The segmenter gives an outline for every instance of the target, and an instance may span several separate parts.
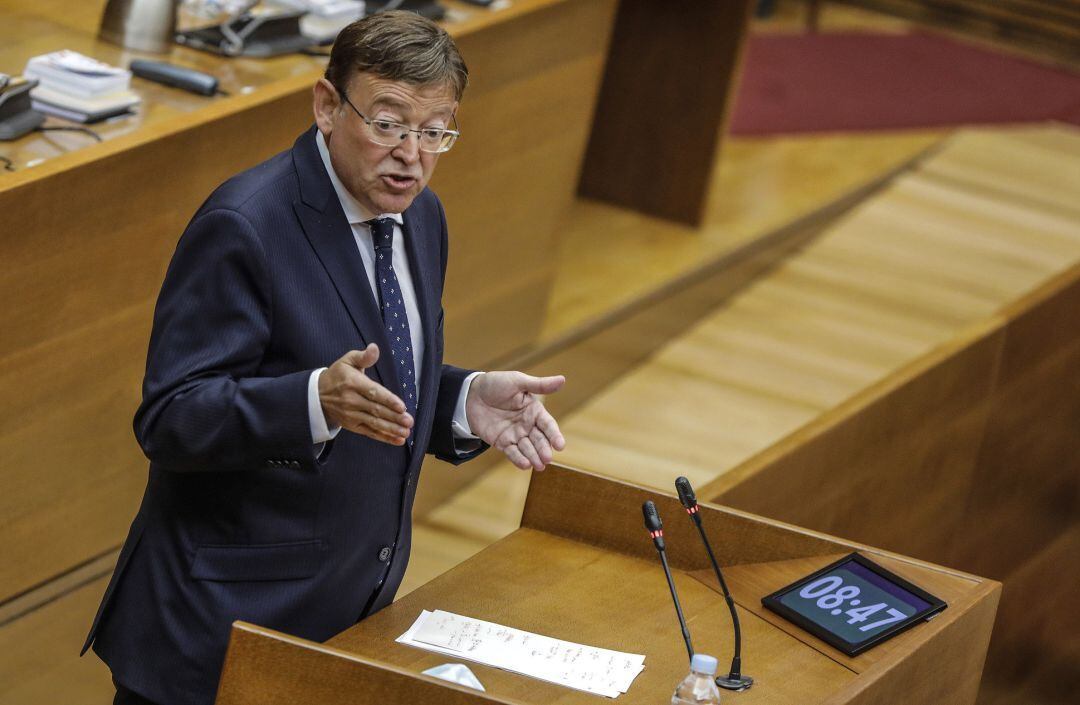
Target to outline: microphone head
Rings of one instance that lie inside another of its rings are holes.
[[[642,506],[645,527],[650,533],[662,530],[662,523],[654,503],[651,501],[645,501]]]
[[[685,476],[681,476],[676,479],[675,484],[682,505],[688,510],[694,508],[698,504],[695,493],[688,479]]]

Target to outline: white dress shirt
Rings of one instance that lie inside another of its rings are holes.
[[[325,139],[320,131],[315,131],[318,151],[350,226],[372,292],[378,292],[375,275],[373,238],[370,227],[365,222],[377,217],[389,218],[395,221],[392,253],[393,269],[397,275],[410,329],[418,402],[425,342],[415,288],[404,242],[401,213],[375,214],[368,213],[345,187],[333,169]],[[308,402],[309,422],[313,443],[320,444],[335,438],[341,426],[328,427],[318,393],[318,380],[325,367],[311,372],[308,385]],[[474,372],[465,379],[458,398],[453,419],[453,430],[456,437],[463,439],[475,439],[466,416],[465,402],[473,380],[481,372]]]

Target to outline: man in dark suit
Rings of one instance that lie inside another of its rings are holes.
[[[412,501],[424,452],[458,464],[494,444],[521,468],[542,469],[565,441],[538,397],[562,387],[562,377],[535,378],[518,372],[477,373],[443,364],[442,288],[447,264],[447,227],[441,204],[426,186],[438,159],[456,140],[454,114],[468,78],[465,65],[447,33],[417,15],[383,12],[350,25],[336,41],[325,77],[314,88],[315,125],[288,150],[224,183],[198,210],[180,240],[159,295],[149,347],[143,401],[135,417],[135,433],[150,462],[149,484],[83,651],[91,645],[112,670],[119,703],[200,704],[214,699],[231,622],[240,619],[322,641],[391,602],[405,570],[410,550]]]

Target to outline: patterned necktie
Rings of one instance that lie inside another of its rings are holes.
[[[394,221],[389,218],[378,218],[366,222],[371,228],[375,254],[375,271],[381,305],[381,312],[390,346],[390,351],[400,384],[399,396],[405,403],[408,413],[415,418],[417,402],[414,362],[410,329],[402,294],[393,265],[393,247]],[[408,442],[411,446],[413,438],[410,434]]]

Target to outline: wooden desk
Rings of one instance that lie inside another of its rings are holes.
[[[640,505],[646,498],[655,501],[664,519],[670,561],[697,652],[716,654],[724,665],[732,652],[730,620],[696,533],[676,498],[557,466],[534,476],[520,530],[320,647],[247,626],[235,627],[218,698],[219,705],[258,703],[348,703],[359,693],[380,692],[384,703],[433,702],[430,690],[418,701],[412,687],[427,689],[438,682],[418,674],[451,658],[394,643],[424,609],[442,609],[564,639],[646,655],[645,668],[618,703],[664,703],[686,670],[686,655],[668,593],[652,544],[642,527]],[[726,697],[747,705],[793,703],[974,703],[1000,587],[994,582],[719,507],[703,507],[703,517],[721,562],[726,568],[743,624],[743,671],[757,679],[751,690]],[[760,598],[855,549],[946,599],[950,607],[937,617],[856,658],[848,658],[760,607]],[[446,702],[550,703],[561,705],[598,702],[595,696],[480,665],[469,664],[488,692],[482,696],[449,687]]]
[[[575,184],[590,125],[615,8],[614,0],[519,0],[496,13],[450,2],[459,20],[447,23],[471,69],[472,79],[459,114],[463,135],[454,152],[443,157],[432,185],[445,203],[453,235],[453,259],[446,290],[448,356],[461,364],[482,365],[532,341],[539,330],[553,273],[550,257],[558,222],[575,196]],[[0,69],[19,73],[31,56],[66,47],[119,66],[141,56],[162,59],[215,74],[231,97],[205,98],[134,78],[133,87],[145,100],[136,115],[92,126],[107,141],[100,145],[79,133],[34,133],[0,149],[19,171],[0,173],[0,211],[13,215],[23,243],[51,239],[56,225],[39,216],[47,208],[80,233],[80,239],[98,239],[122,221],[138,228],[142,241],[153,237],[159,249],[139,268],[160,280],[171,248],[190,215],[215,186],[233,174],[291,146],[294,137],[312,123],[311,87],[324,70],[326,59],[295,54],[266,60],[222,58],[176,45],[166,57],[127,51],[95,38],[99,14],[83,7],[70,18],[56,3],[18,3],[0,14],[7,36],[17,37],[0,48]],[[155,211],[164,207],[173,211],[163,221]],[[69,329],[72,320],[57,320],[58,328]]]

